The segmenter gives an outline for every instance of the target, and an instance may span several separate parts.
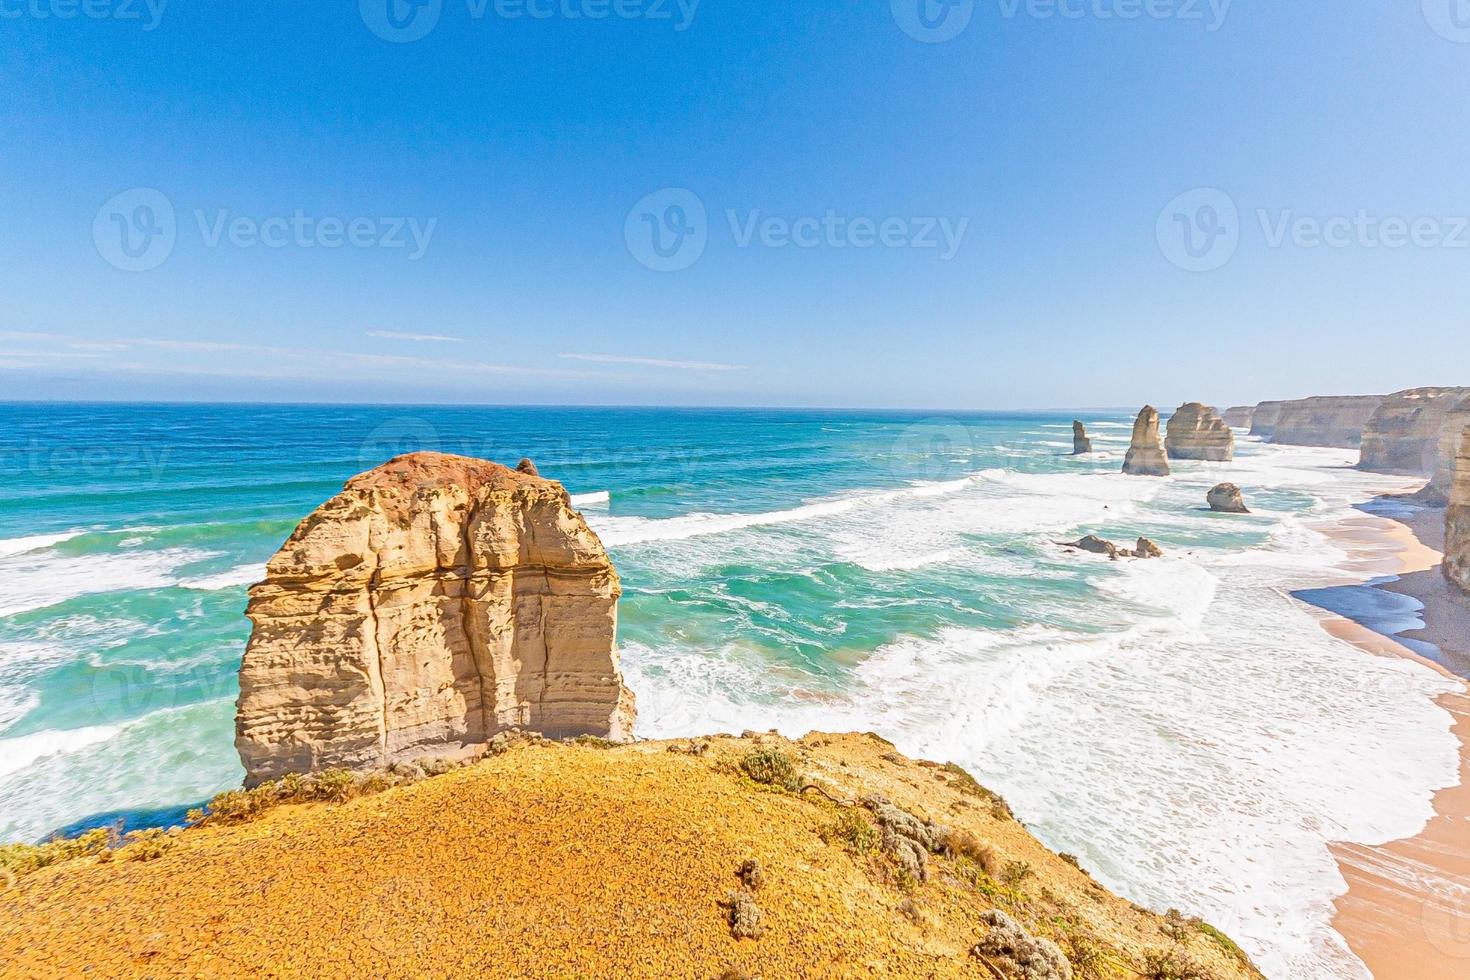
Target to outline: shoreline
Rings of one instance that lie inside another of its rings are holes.
[[[1413,659],[1460,683],[1461,689],[1435,699],[1451,716],[1460,747],[1459,784],[1439,790],[1432,800],[1434,815],[1417,835],[1378,845],[1335,843],[1330,848],[1349,889],[1336,899],[1332,925],[1377,980],[1417,980],[1424,977],[1461,975],[1470,962],[1470,816],[1470,687],[1465,686],[1470,664],[1470,602],[1452,594],[1442,575],[1443,509],[1385,508],[1323,530],[1351,556],[1345,568],[1375,576],[1369,584],[1346,587],[1343,603],[1315,604],[1329,615],[1321,624],[1328,633],[1375,655]],[[1379,496],[1372,503],[1389,504],[1393,499]]]

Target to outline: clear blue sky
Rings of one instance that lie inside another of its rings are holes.
[[[0,175],[0,398],[139,398],[1028,408],[1268,398],[1470,382],[1470,232],[1455,227],[1470,211],[1470,48],[1429,1],[1278,2],[1203,0],[1069,0],[1081,18],[1010,0],[981,0],[956,38],[923,44],[900,28],[905,0],[703,0],[692,14],[667,0],[668,17],[568,17],[611,7],[645,15],[655,0],[537,0],[551,18],[497,16],[495,0],[445,0],[427,36],[403,44],[384,40],[386,1],[214,3],[186,0],[84,0],[110,17],[57,17],[83,0],[0,0]],[[1197,188],[1220,188],[1239,209],[1238,248],[1221,269],[1185,272],[1160,244],[1159,215],[1176,195]],[[957,248],[853,247],[859,231],[805,248],[739,240],[752,216],[821,219],[827,215],[892,223],[893,242],[921,235],[927,218],[967,223]],[[1437,219],[1423,232],[1464,246],[1368,248],[1360,231],[1343,248],[1292,239],[1275,248],[1256,211],[1271,217]],[[665,197],[629,217],[639,200],[666,188],[688,189],[706,210],[704,251],[685,269],[655,272],[635,242],[642,221],[673,222]],[[160,229],[161,215],[139,211],[135,188],[155,190],[175,212],[172,248],[155,268],[127,272],[117,235]],[[326,249],[322,219],[366,219],[360,244]],[[314,224],[279,247],[249,245],[252,231],[277,234],[298,211]],[[375,245],[410,217],[426,239],[399,249]],[[1147,5],[1185,17],[1098,17]],[[410,32],[431,12],[394,0]],[[244,217],[239,242],[211,230]]]

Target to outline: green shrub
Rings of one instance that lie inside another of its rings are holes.
[[[829,843],[838,842],[857,854],[867,854],[875,850],[879,843],[879,830],[856,808],[842,810],[835,822],[824,829],[821,837]]]
[[[799,792],[801,788],[801,780],[793,759],[785,753],[774,749],[757,749],[746,755],[740,764],[741,769],[748,778],[755,782],[780,788],[792,792]]]
[[[1000,874],[1000,882],[1010,889],[1017,889],[1020,885],[1033,876],[1034,872],[1029,863],[1022,861],[1011,861],[1006,863]]]
[[[56,864],[84,857],[99,856],[108,852],[117,841],[115,831],[108,828],[96,828],[73,838],[51,840],[38,845],[18,844],[0,845],[0,880],[20,876]]]

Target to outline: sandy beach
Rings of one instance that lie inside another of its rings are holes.
[[[1441,697],[1438,703],[1453,715],[1461,747],[1461,784],[1437,793],[1433,802],[1435,816],[1419,835],[1379,846],[1337,845],[1332,849],[1350,890],[1337,901],[1334,925],[1378,980],[1412,980],[1465,975],[1470,969],[1470,691]],[[1439,568],[1443,538],[1443,510],[1423,510],[1392,517],[1365,514],[1328,531],[1351,552],[1350,569],[1390,579],[1366,588],[1422,602],[1423,629],[1407,629],[1390,617],[1359,615],[1350,618],[1335,616],[1323,622],[1329,633],[1378,655],[1409,657],[1462,680],[1470,661],[1470,603],[1452,593]]]

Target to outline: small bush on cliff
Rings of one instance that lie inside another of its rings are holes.
[[[162,857],[164,853],[172,847],[175,842],[173,836],[163,829],[154,828],[132,832],[126,835],[124,847],[118,852],[123,861],[152,861]]]
[[[824,829],[821,835],[824,841],[841,843],[855,853],[862,855],[870,853],[878,846],[880,840],[879,829],[863,816],[863,812],[854,808],[842,810],[835,822]]]
[[[1216,980],[1213,974],[1178,947],[1167,949],[1155,949],[1145,953],[1144,976],[1149,980]]]
[[[748,778],[755,782],[780,788],[790,792],[799,792],[801,788],[801,780],[794,761],[788,754],[775,749],[756,749],[744,757],[740,764],[741,769]]]
[[[98,828],[86,832],[74,838],[52,840],[38,845],[20,844],[0,845],[0,884],[12,876],[17,877],[56,864],[84,857],[99,856],[108,852],[117,842],[116,833],[108,828]]]

